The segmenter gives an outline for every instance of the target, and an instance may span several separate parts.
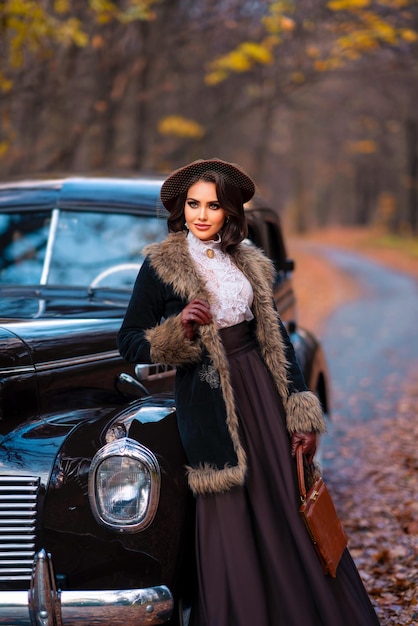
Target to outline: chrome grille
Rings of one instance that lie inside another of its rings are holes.
[[[39,486],[39,477],[0,476],[0,582],[21,581],[30,580],[35,550],[36,524],[36,505]]]

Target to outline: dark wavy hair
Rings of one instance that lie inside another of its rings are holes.
[[[221,249],[225,252],[230,251],[246,238],[248,233],[248,229],[244,210],[242,194],[238,187],[228,182],[223,174],[219,172],[209,170],[201,174],[190,180],[189,188],[198,181],[213,182],[216,186],[217,198],[226,215],[225,223],[221,231]],[[184,209],[188,191],[178,194],[173,204],[173,207],[167,220],[168,228],[169,232],[179,232],[186,229]]]

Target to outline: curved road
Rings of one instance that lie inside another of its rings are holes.
[[[402,396],[404,384],[409,375],[418,370],[418,280],[388,268],[358,254],[327,247],[315,247],[315,253],[323,256],[336,267],[351,275],[361,288],[361,295],[356,300],[342,306],[329,317],[322,331],[322,341],[330,370],[332,393],[331,400],[332,412],[328,432],[323,441],[323,446],[338,444],[338,422],[342,419],[354,424],[357,420],[384,419],[393,415]]]

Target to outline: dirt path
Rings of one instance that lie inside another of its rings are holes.
[[[338,431],[336,450],[328,450],[328,466],[333,469],[325,476],[335,498],[337,508],[348,532],[349,546],[383,626],[410,626],[418,624],[418,502],[418,455],[416,443],[418,436],[418,372],[413,370],[403,384],[401,396],[394,413],[385,419],[356,424],[355,429],[337,414],[331,428]],[[365,244],[367,237],[363,233],[333,231],[301,239],[291,238],[288,243],[289,255],[296,260],[295,287],[299,304],[299,323],[313,330],[320,336],[327,318],[336,308],[359,296],[359,288],[351,278],[332,267],[323,257],[311,252],[310,243],[336,246],[360,252],[389,267],[403,271],[418,278],[418,265],[401,251],[368,249]],[[385,414],[384,397],[376,401],[376,411]]]

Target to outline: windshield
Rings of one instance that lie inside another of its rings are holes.
[[[51,211],[44,210],[4,213],[0,215],[0,284],[35,285],[41,284],[79,287],[94,286],[131,289],[139,269],[143,261],[143,247],[149,243],[163,239],[167,232],[166,220],[157,216],[149,217],[140,215],[74,211],[55,209]]]

